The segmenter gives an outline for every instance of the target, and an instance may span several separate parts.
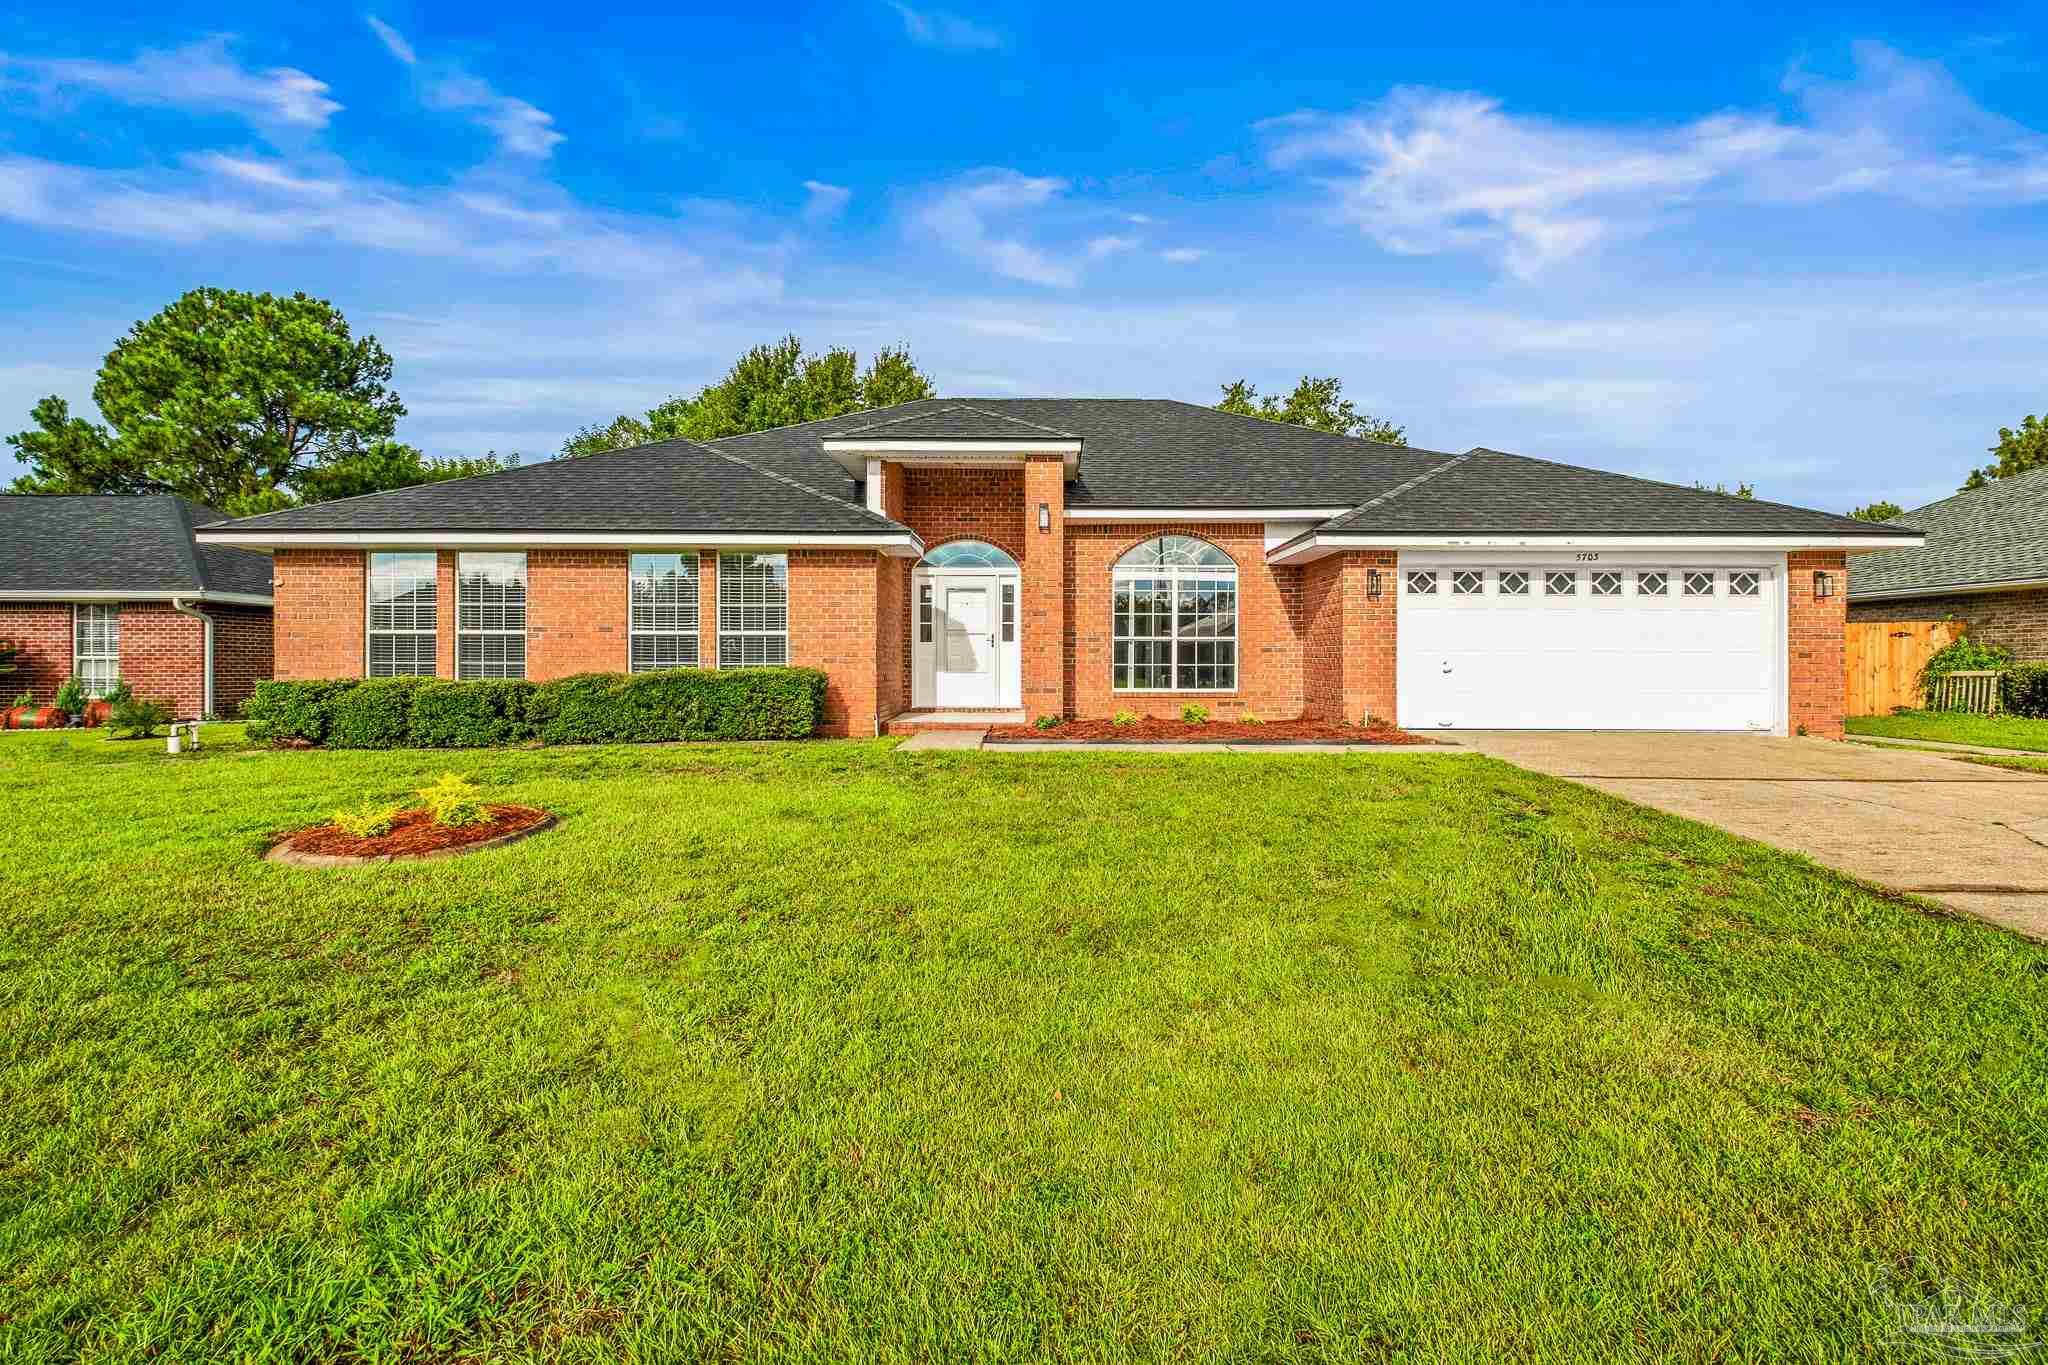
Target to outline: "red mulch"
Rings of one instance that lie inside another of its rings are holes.
[[[1170,718],[1144,717],[1121,727],[1106,719],[1068,719],[1045,731],[1027,723],[992,726],[985,737],[990,742],[1022,741],[1213,742],[1299,742],[1410,745],[1428,745],[1436,742],[1389,726],[1358,726],[1329,721],[1298,719],[1251,724],[1217,720],[1196,724]]]
[[[413,855],[470,845],[532,828],[549,818],[546,811],[522,805],[490,805],[485,808],[496,818],[490,823],[465,826],[441,826],[434,823],[430,812],[422,808],[400,812],[388,834],[372,838],[355,838],[331,824],[309,828],[288,836],[284,842],[294,851],[323,855],[373,857],[388,855]]]

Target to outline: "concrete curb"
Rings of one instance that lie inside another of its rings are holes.
[[[462,846],[424,852],[374,855],[335,855],[298,852],[288,847],[289,835],[274,844],[264,855],[264,860],[301,868],[330,868],[433,860],[458,856],[513,844],[554,827],[557,822],[556,815],[548,814],[542,821],[531,827]]]
[[[1994,756],[2022,757],[2048,760],[2048,752],[1968,744],[1956,742],[1893,737],[1849,734],[1844,736],[1846,742],[1884,747],[1913,748]]]

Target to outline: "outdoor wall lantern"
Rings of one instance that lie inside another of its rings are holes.
[[[1050,509],[1048,503],[1042,502],[1037,507],[1037,519],[1039,532],[1050,532]]]
[[[1368,598],[1372,600],[1378,600],[1382,594],[1382,583],[1380,571],[1376,568],[1371,568],[1368,572],[1367,588]]]
[[[1833,576],[1825,571],[1815,571],[1813,578],[1813,595],[1817,600],[1830,598],[1834,592],[1834,583]]]

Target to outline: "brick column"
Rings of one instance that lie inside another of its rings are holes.
[[[436,551],[437,565],[437,585],[436,676],[446,679],[456,678],[457,580],[457,552],[452,550]]]
[[[1393,724],[1397,714],[1396,681],[1397,641],[1395,576],[1398,556],[1394,551],[1362,550],[1328,556],[1303,567],[1301,601],[1305,714],[1315,718],[1359,722],[1378,719]],[[1380,596],[1370,595],[1370,574],[1376,569],[1380,576]]]
[[[1064,490],[1064,459],[1058,455],[1026,456],[1020,619],[1021,704],[1028,718],[1066,714],[1063,662],[1066,636]],[[1049,510],[1049,529],[1041,530],[1037,520],[1041,504]]]
[[[1844,631],[1847,607],[1847,555],[1838,551],[1811,551],[1789,553],[1787,566],[1788,698],[1788,726],[1792,733],[1841,738],[1847,690]],[[1833,594],[1825,600],[1815,597],[1815,573],[1829,575]]]
[[[716,668],[718,659],[718,627],[717,589],[719,574],[719,552],[715,550],[698,550],[700,610],[699,661],[702,668]]]

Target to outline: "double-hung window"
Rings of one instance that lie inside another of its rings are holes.
[[[1169,535],[1147,540],[1125,554],[1114,567],[1112,589],[1112,677],[1114,690],[1230,691],[1237,687],[1237,567],[1219,548],[1191,536]]]
[[[634,672],[699,666],[699,563],[696,553],[649,553],[630,556],[629,669]]]
[[[718,612],[718,667],[725,668],[786,665],[788,658],[788,558],[784,553],[721,553],[717,584]]]
[[[369,556],[366,673],[372,677],[412,675],[432,676],[436,673],[438,616],[437,583],[437,555],[430,551],[418,553],[374,553]]]
[[[490,678],[518,678],[525,677],[527,601],[527,556],[522,552],[462,552],[457,559],[457,677],[463,679]]]
[[[74,609],[74,674],[84,686],[89,697],[101,698],[116,685],[119,675],[119,607],[114,605],[78,604]]]

